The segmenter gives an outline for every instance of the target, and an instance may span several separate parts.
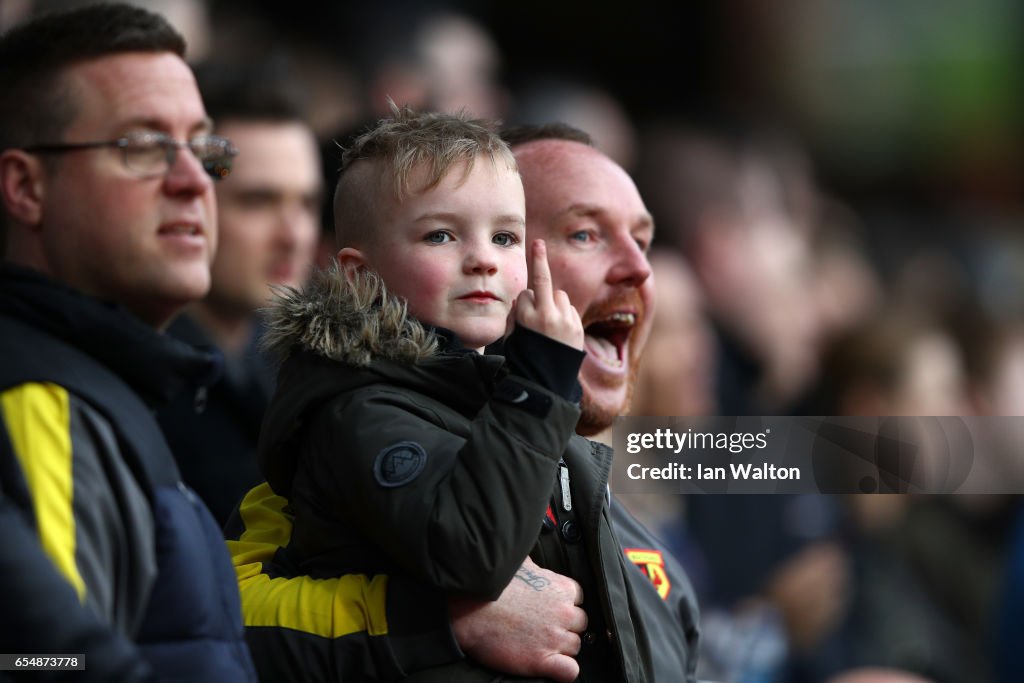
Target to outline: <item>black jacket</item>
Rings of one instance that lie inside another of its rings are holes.
[[[6,536],[0,547],[0,578],[8,592],[0,634],[0,650],[7,652],[85,653],[87,680],[252,681],[255,677],[242,629],[237,589],[218,529],[204,506],[181,482],[172,457],[150,410],[184,385],[213,371],[211,358],[159,334],[122,311],[26,270],[5,266],[0,269],[0,396],[6,434],[0,440],[0,505]]]
[[[239,357],[225,357],[224,371],[218,381],[201,393],[184,392],[158,411],[157,416],[185,482],[202,497],[218,524],[223,526],[246,492],[262,480],[256,460],[256,449],[263,415],[273,391],[274,368],[266,358],[257,352],[255,337]],[[196,347],[213,347],[214,341],[197,322],[186,313],[179,316],[167,329],[167,334]]]
[[[351,291],[337,274],[319,276],[303,295],[292,296],[268,323],[268,337],[280,353],[289,354],[279,379],[279,390],[266,419],[260,447],[261,464],[273,489],[289,498],[295,526],[286,555],[301,573],[322,577],[365,574],[410,575],[433,587],[496,597],[529,549],[537,564],[576,578],[583,585],[590,626],[580,658],[583,681],[651,681],[656,654],[642,623],[649,595],[637,596],[636,589],[652,591],[651,584],[625,556],[611,528],[606,481],[611,464],[611,451],[572,434],[578,414],[575,406],[527,380],[508,373],[501,357],[437,353],[428,331],[402,315],[401,305],[391,299],[379,307],[380,286],[364,282]],[[246,584],[258,578],[247,566],[255,547],[243,540],[233,548],[246,606]],[[438,679],[478,680],[491,674],[460,665],[458,672],[443,667],[435,672]],[[684,670],[689,653],[676,654]],[[686,680],[682,668],[668,680]]]

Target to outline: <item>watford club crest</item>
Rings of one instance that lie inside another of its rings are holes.
[[[627,558],[641,569],[651,581],[660,596],[663,600],[667,599],[671,588],[670,582],[665,569],[664,560],[661,552],[655,550],[639,549],[627,549],[623,550]]]

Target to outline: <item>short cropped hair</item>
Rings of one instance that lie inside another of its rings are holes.
[[[593,147],[594,143],[590,135],[582,130],[563,122],[553,122],[541,124],[527,124],[508,127],[502,130],[500,134],[503,140],[512,148],[529,143],[544,140],[555,140],[575,142]]]
[[[410,108],[392,105],[392,116],[381,120],[371,129],[354,139],[350,147],[343,151],[340,175],[334,201],[336,238],[339,247],[366,245],[376,237],[376,224],[379,219],[378,203],[392,199],[403,200],[411,191],[424,192],[438,185],[452,168],[461,162],[466,162],[468,171],[478,156],[484,156],[493,163],[504,163],[510,170],[517,171],[516,161],[508,146],[499,136],[494,123],[483,119],[470,119],[463,113],[419,113]],[[425,164],[428,170],[422,187],[410,188],[413,171]]]
[[[170,52],[184,58],[186,46],[184,39],[162,16],[131,5],[105,3],[42,16],[10,30],[0,40],[0,151],[11,148],[59,142],[60,136],[75,114],[74,103],[61,82],[62,71],[82,61],[129,52]]]

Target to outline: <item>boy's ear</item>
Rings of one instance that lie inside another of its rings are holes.
[[[44,192],[44,183],[42,163],[38,158],[16,149],[9,149],[0,154],[0,197],[3,207],[15,222],[32,227],[38,226],[42,218],[42,203]]]
[[[367,259],[364,253],[359,249],[352,247],[344,247],[337,253],[336,258],[339,264],[343,270],[360,270],[367,267]]]

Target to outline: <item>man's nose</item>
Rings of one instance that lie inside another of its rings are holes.
[[[622,285],[638,287],[644,283],[651,275],[651,267],[645,252],[630,235],[614,246],[614,261],[608,273],[607,280],[609,284]]]
[[[199,160],[188,147],[178,150],[164,178],[164,186],[167,193],[173,196],[182,196],[199,195],[211,191],[213,181]]]
[[[304,236],[314,234],[316,230],[315,220],[309,211],[300,205],[285,203],[279,207],[276,225],[275,238],[279,245],[288,249],[295,249],[300,243]]]

